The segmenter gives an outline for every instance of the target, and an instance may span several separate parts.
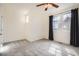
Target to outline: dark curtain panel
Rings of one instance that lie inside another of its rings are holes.
[[[79,29],[78,25],[79,27],[78,23],[79,25],[78,18],[78,9],[75,9],[71,10],[71,31],[70,35],[71,33],[70,38],[70,44],[74,46],[79,46],[79,35],[78,37],[79,30],[77,29]]]
[[[53,16],[49,16],[49,40],[53,40]]]

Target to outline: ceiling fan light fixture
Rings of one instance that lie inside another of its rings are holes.
[[[47,12],[48,8],[54,7],[56,8],[60,7],[56,4],[52,3],[44,3],[37,5],[37,7],[42,6],[44,6],[45,12],[46,10]]]

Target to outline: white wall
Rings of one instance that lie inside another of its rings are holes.
[[[48,38],[49,33],[48,35],[49,31],[49,18],[48,16],[52,14],[54,15],[60,13],[61,13],[68,10],[73,9],[74,6],[74,8],[78,7],[78,5],[72,6],[69,5],[65,8],[63,4],[62,8],[60,8],[56,10],[52,8],[53,10],[51,11],[54,11],[50,13],[50,10],[46,11],[43,11],[42,9],[35,7],[37,5],[33,4],[3,4],[1,5],[0,6],[0,13],[3,17],[4,21],[3,19],[4,23],[4,40],[2,40],[2,42],[6,42],[18,40],[22,39],[26,39],[30,41],[33,41],[43,38],[49,39]],[[56,31],[58,32],[55,32],[55,40],[61,42],[69,44],[69,35],[68,37],[67,32],[60,31]],[[25,15],[29,16],[29,23],[26,23],[25,25]]]
[[[14,41],[16,40],[27,39],[27,40],[32,41],[40,39],[45,38],[46,34],[45,36],[46,32],[45,34],[46,29],[45,31],[46,26],[47,22],[46,24],[46,20],[48,20],[48,17],[45,13],[41,12],[41,10],[34,9],[35,7],[36,6],[32,7],[31,8],[32,4],[31,5],[25,4],[21,5],[20,3],[20,5],[16,4],[4,4],[0,6],[0,12],[2,15],[4,19],[4,40],[1,41],[5,42]],[[25,25],[25,15],[29,16],[29,23],[26,23]]]
[[[38,10],[34,10],[28,14],[29,18],[29,23],[27,23],[27,32],[26,33],[28,34],[26,38],[29,39],[31,40],[29,41],[32,41],[40,39],[45,38],[46,34],[46,26],[47,28],[46,23],[47,25],[46,20],[48,20],[48,16],[44,14],[39,13]]]

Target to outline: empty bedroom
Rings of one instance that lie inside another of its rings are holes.
[[[79,3],[0,3],[0,56],[79,56],[79,18],[78,20],[79,16]]]

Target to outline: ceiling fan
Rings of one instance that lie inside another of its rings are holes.
[[[44,3],[36,5],[37,7],[44,6],[45,6],[45,11],[47,11],[50,6],[53,7],[57,8],[60,7],[56,4],[52,3]]]

